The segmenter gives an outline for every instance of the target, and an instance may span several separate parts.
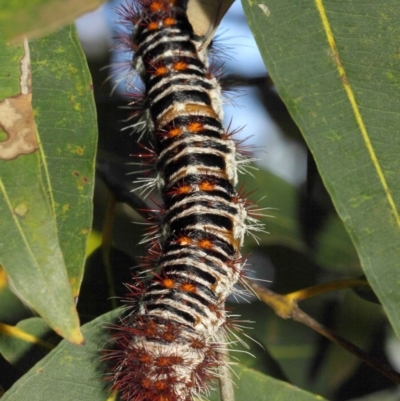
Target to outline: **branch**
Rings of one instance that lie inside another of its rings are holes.
[[[285,319],[292,319],[309,327],[348,351],[359,358],[365,363],[393,381],[400,384],[400,374],[378,359],[371,356],[355,345],[339,335],[332,330],[324,326],[300,309],[297,304],[297,300],[306,299],[307,289],[286,295],[281,295],[276,293],[249,280],[246,280],[246,284],[255,292],[262,301],[272,308],[277,315]],[[307,293],[315,295],[323,292],[322,288],[331,288],[328,284],[309,288]],[[360,280],[347,280],[349,282],[355,282]],[[311,291],[312,288],[319,288],[319,290]],[[338,286],[338,288],[349,288],[342,286]],[[346,280],[341,280],[339,281],[342,282]]]
[[[284,296],[287,300],[293,302],[297,302],[303,300],[332,291],[351,288],[356,287],[369,287],[369,283],[367,281],[358,279],[343,279],[329,282],[310,287],[288,294]]]

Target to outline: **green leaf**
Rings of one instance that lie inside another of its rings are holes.
[[[58,333],[74,341],[81,341],[79,329],[79,323],[73,301],[72,295],[61,252],[59,247],[55,225],[49,205],[39,179],[39,158],[37,152],[33,154],[19,157],[11,161],[0,161],[0,168],[2,179],[0,183],[0,235],[1,239],[0,250],[0,261],[3,265],[16,290]],[[21,205],[25,205],[26,214],[20,215],[16,210]]]
[[[117,316],[118,310],[103,316],[83,326],[82,331],[86,340],[84,345],[74,345],[64,340],[51,352],[40,361],[8,390],[1,400],[30,401],[48,400],[69,401],[73,400],[88,401],[106,401],[109,395],[104,380],[104,373],[100,361],[100,351],[107,341],[107,333],[104,327]]]
[[[74,297],[78,297],[83,274],[87,239],[91,228],[93,210],[92,201],[94,185],[94,168],[97,139],[97,124],[91,77],[76,32],[75,27],[71,25],[49,36],[31,43],[33,105],[41,144],[42,168],[50,201],[56,220],[59,240]]]
[[[308,401],[317,400],[321,401],[325,400],[321,396],[309,393],[294,386],[288,383],[271,378],[251,369],[240,366],[238,366],[234,369],[239,379],[238,384],[238,388],[235,392],[236,399],[245,401],[251,399],[259,401],[265,401],[273,399],[275,401],[285,400]]]
[[[84,346],[74,345],[64,340],[49,354],[32,368],[28,373],[15,383],[11,389],[2,397],[2,401],[37,401],[45,399],[51,400],[66,401],[77,399],[81,401],[106,401],[109,396],[106,385],[103,380],[104,367],[100,360],[100,352],[107,342],[108,337],[104,327],[115,319],[120,311],[117,310],[102,316],[82,327],[86,342]],[[258,372],[238,365],[234,369],[240,380],[235,380],[239,386],[236,390],[236,401],[255,400],[259,401],[268,400],[281,400],[294,399],[300,401],[322,400],[320,396],[313,395],[283,382],[273,379]]]
[[[237,389],[235,385],[235,397],[236,401],[246,401],[250,400],[259,401],[285,401],[289,400],[304,401],[323,401],[325,399],[318,395],[312,394],[290,384],[270,377],[252,369],[247,368],[241,365],[233,366],[236,380]],[[210,399],[214,401],[219,399],[215,396]]]
[[[28,33],[30,37],[35,36],[40,36],[72,21],[81,15],[93,9],[102,3],[102,0],[86,0],[84,1],[78,0],[2,0],[0,7],[0,24],[3,35],[8,39]]]
[[[1,56],[0,61],[1,79],[0,94],[0,123],[7,131],[7,139],[0,144],[0,262],[4,267],[16,290],[49,324],[56,331],[72,341],[78,342],[82,341],[77,314],[75,309],[62,254],[59,246],[55,224],[47,197],[43,187],[40,172],[40,163],[35,134],[35,127],[30,100],[28,73],[29,62],[27,48],[10,46],[1,40],[0,45]],[[19,64],[22,59],[27,62]]]
[[[41,318],[30,318],[22,321],[15,326],[11,326],[0,323],[0,353],[7,361],[15,366],[24,373],[33,366],[33,364],[40,360],[49,352],[53,349],[60,339]]]
[[[0,305],[2,305],[2,308],[0,308],[0,322],[10,324],[14,324],[18,321],[32,316],[32,312],[17,296],[8,286],[0,287]]]
[[[400,123],[400,113],[398,105],[398,95],[400,83],[400,70],[398,46],[400,9],[394,0],[384,0],[378,3],[355,1],[339,2],[320,0],[306,2],[289,0],[243,1],[245,11],[269,72],[279,93],[302,132],[316,160],[320,173],[337,209],[353,241],[368,279],[381,301],[396,332],[400,337],[400,270],[397,265],[400,258],[400,177],[398,173],[400,169],[400,138],[398,134]]]

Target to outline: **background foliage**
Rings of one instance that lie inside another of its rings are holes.
[[[399,8],[390,0],[380,2],[320,0],[243,0],[244,9],[271,78],[259,81],[260,100],[287,134],[307,146],[310,152],[308,183],[300,189],[263,170],[243,178],[248,192],[258,188],[259,206],[276,208],[263,219],[270,234],[261,234],[259,245],[249,237],[244,252],[253,252],[253,265],[274,267],[273,290],[282,294],[334,279],[358,277],[365,273],[382,306],[364,300],[350,290],[326,294],[301,304],[307,312],[372,354],[385,359],[384,344],[392,329],[399,336],[400,274],[397,264],[400,254],[399,181],[399,97]],[[28,44],[31,52],[33,109],[39,142],[38,151],[9,160],[0,160],[0,365],[3,400],[46,399],[96,401],[109,399],[97,353],[105,345],[107,333],[101,329],[115,315],[115,295],[124,295],[122,282],[129,280],[129,269],[137,263],[133,259],[146,251],[138,245],[140,234],[131,221],[143,221],[139,215],[117,200],[129,201],[119,186],[131,186],[125,172],[133,168],[125,164],[128,154],[137,152],[131,137],[119,131],[128,112],[119,108],[126,100],[111,96],[97,65],[91,65],[91,77],[72,25]],[[252,322],[251,336],[265,348],[247,340],[255,359],[244,353],[233,353],[239,360],[236,400],[320,399],[320,395],[333,400],[357,399],[379,401],[396,399],[390,382],[305,327],[278,317],[261,302],[228,306]],[[10,45],[9,37],[21,35],[21,25],[1,24],[0,105],[19,94],[20,61],[25,49],[19,44]],[[54,13],[46,13],[56,1],[33,1],[27,19],[40,15],[43,28],[58,21]],[[99,145],[93,233],[86,261],[86,244],[91,227],[96,141],[95,106],[98,114]],[[0,5],[0,21],[16,20],[24,5],[6,1]],[[8,142],[6,130],[0,133],[0,145]],[[85,341],[83,346],[77,318],[79,314]],[[62,340],[55,332],[70,340]]]

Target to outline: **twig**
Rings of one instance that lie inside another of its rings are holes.
[[[300,309],[297,304],[297,299],[305,299],[293,297],[295,293],[286,295],[280,295],[249,280],[246,280],[247,285],[249,285],[262,301],[272,308],[277,315],[285,319],[290,318],[311,328],[359,358],[365,363],[381,373],[393,381],[400,384],[400,374],[376,358],[372,357],[355,345],[342,337],[330,329],[324,326]],[[313,293],[322,293],[320,285],[320,290]]]
[[[298,291],[287,294],[283,297],[291,301],[297,302],[303,300],[332,291],[351,288],[356,287],[369,287],[369,283],[365,280],[353,279],[343,279],[317,285],[310,287],[305,288]]]

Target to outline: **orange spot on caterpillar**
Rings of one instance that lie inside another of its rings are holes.
[[[160,367],[169,367],[174,365],[179,364],[182,362],[182,358],[177,356],[164,356],[157,358],[155,365],[157,366]]]
[[[164,4],[162,2],[158,1],[155,1],[151,3],[149,7],[150,11],[155,13],[158,12],[163,11],[164,7]]]
[[[192,243],[192,242],[191,238],[187,237],[183,236],[185,237],[181,237],[177,239],[178,244],[184,246],[193,244]]]
[[[165,390],[168,386],[168,382],[165,380],[158,380],[155,384],[154,386],[156,390],[160,391]],[[160,399],[162,399],[166,401],[169,399],[167,398],[162,397],[164,396],[160,396]]]
[[[162,337],[164,341],[168,342],[172,342],[175,341],[176,337],[177,336],[173,333],[171,332],[167,332],[165,333],[164,333]]]
[[[170,323],[170,324],[165,325],[167,326],[162,329],[158,328],[158,338],[165,342],[170,343],[174,342],[178,338],[179,338],[181,334],[180,329],[176,327],[176,325]]]
[[[185,194],[190,192],[192,188],[191,187],[190,185],[184,185],[179,188],[179,193],[181,194]]]
[[[153,360],[153,358],[148,354],[141,354],[139,357],[139,361],[142,363],[147,364],[152,362]]]
[[[187,292],[196,292],[196,287],[191,283],[183,283],[179,288],[184,291]]]
[[[187,130],[192,133],[195,133],[200,131],[203,130],[203,124],[199,122],[191,122],[193,123],[189,123],[187,127]]]
[[[178,127],[175,127],[171,129],[168,133],[170,137],[175,137],[181,135],[182,131],[182,129]]]
[[[158,29],[159,27],[159,23],[157,21],[153,21],[151,22],[147,25],[147,29],[150,31],[153,31]]]
[[[188,64],[187,63],[182,61],[179,61],[173,64],[173,66],[174,70],[179,71],[184,71],[188,68]]]
[[[184,185],[180,186],[176,187],[178,188],[174,188],[167,192],[168,195],[171,196],[178,195],[187,194],[191,192],[192,188],[190,185]]]
[[[213,245],[211,241],[207,239],[203,239],[199,241],[199,245],[201,248],[208,249],[212,249],[213,247]]]
[[[158,357],[156,361],[156,366],[160,367],[171,366],[171,364],[168,357]]]
[[[151,337],[155,335],[155,333],[156,335],[158,330],[157,325],[155,322],[151,321],[144,327],[143,334],[147,337]]]
[[[176,20],[175,19],[171,17],[166,17],[168,18],[165,18],[163,22],[165,26],[171,26],[176,24]]]
[[[157,67],[154,71],[154,75],[157,76],[166,75],[164,74],[168,73],[168,68],[165,66],[161,66]]]
[[[199,186],[200,190],[205,191],[211,191],[215,189],[215,184],[212,183],[208,181],[204,181],[199,184]]]
[[[162,284],[165,288],[169,288],[170,289],[174,288],[175,284],[175,281],[174,280],[169,278],[166,278],[162,280]]]
[[[174,325],[170,324],[171,325],[167,325],[167,326],[164,333],[162,333],[162,339],[167,342],[174,342],[180,335],[180,330],[175,327]]]
[[[206,346],[206,342],[200,339],[196,338],[194,339],[193,339],[190,345],[192,348],[197,349],[204,349]]]
[[[141,386],[146,389],[147,389],[151,388],[152,384],[151,380],[147,378],[145,378],[141,380]]]

